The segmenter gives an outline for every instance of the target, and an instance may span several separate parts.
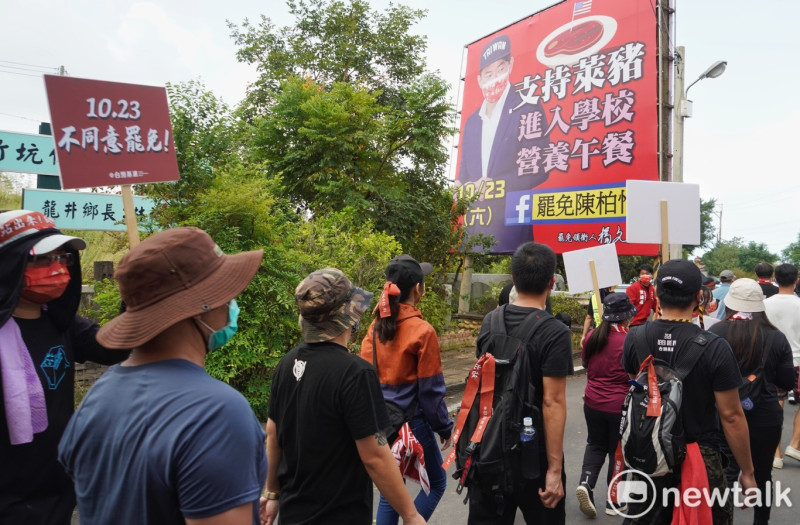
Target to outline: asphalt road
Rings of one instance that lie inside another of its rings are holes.
[[[623,518],[607,516],[601,512],[596,519],[588,518],[580,512],[574,493],[583,457],[586,435],[582,406],[582,396],[586,379],[586,375],[569,378],[567,384],[568,415],[565,433],[565,452],[567,476],[566,497],[566,522],[571,524],[592,523],[621,523]],[[794,506],[773,507],[770,523],[774,525],[797,525],[800,521],[800,462],[786,457],[784,469],[773,470],[773,481],[781,481],[783,488],[792,490],[787,496]],[[467,520],[467,506],[462,503],[464,497],[455,493],[455,481],[448,476],[448,487],[434,514],[428,523],[432,525],[446,525],[465,524]],[[784,409],[785,415],[782,448],[788,444],[792,428],[792,422],[798,406],[787,405]],[[595,491],[595,498],[601,507],[606,489],[605,466]],[[752,523],[752,510],[745,510],[736,509],[734,517],[735,523]],[[409,482],[408,487],[414,496],[418,491],[418,485]],[[523,517],[518,513],[515,524],[525,524]],[[374,508],[377,508],[377,490],[375,490],[375,501]]]

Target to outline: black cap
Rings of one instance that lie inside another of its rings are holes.
[[[433,270],[432,264],[426,262],[420,263],[410,256],[406,254],[402,254],[392,259],[386,269],[385,273],[387,280],[395,283],[403,292],[419,283],[424,282],[424,276],[430,274]]]
[[[709,276],[705,276],[703,279],[702,283],[704,286],[708,286],[712,284],[716,284],[716,281],[713,277]]]
[[[511,53],[511,48],[510,39],[505,35],[499,35],[491,40],[483,49],[480,58],[480,65],[479,69],[482,70],[489,65],[498,60],[504,59],[506,60],[510,59]]]
[[[617,322],[632,318],[636,314],[637,310],[628,297],[626,293],[609,293],[603,300],[603,313],[602,318],[604,321]]]
[[[695,264],[690,261],[682,259],[675,259],[665,262],[658,271],[656,282],[656,286],[675,292],[679,295],[687,296],[695,294],[700,291],[702,283],[702,274]]]

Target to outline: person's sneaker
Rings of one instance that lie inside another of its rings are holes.
[[[615,505],[610,501],[607,501],[605,511],[606,515],[612,516],[616,516],[625,513],[628,509],[627,504],[622,503]]]
[[[592,488],[586,482],[582,482],[576,489],[576,497],[578,501],[581,512],[588,517],[596,517],[597,513],[595,505],[594,505]]]
[[[789,403],[793,405],[797,404],[797,401],[796,394],[795,390],[788,391],[788,395],[787,399]]]
[[[784,452],[784,455],[792,458],[796,460],[800,461],[800,450],[797,449],[791,446],[787,446]]]
[[[783,459],[779,457],[774,457],[772,465],[774,469],[782,469],[784,465]]]

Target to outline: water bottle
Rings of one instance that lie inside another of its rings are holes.
[[[520,441],[524,443],[529,442],[533,440],[535,435],[535,431],[531,417],[525,417],[523,420],[523,428],[520,433]]]

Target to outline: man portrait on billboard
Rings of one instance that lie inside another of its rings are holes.
[[[532,226],[507,227],[504,223],[505,199],[510,192],[529,190],[545,181],[548,177],[542,168],[524,160],[525,150],[531,153],[533,147],[541,148],[540,153],[549,145],[547,119],[542,105],[520,104],[520,98],[513,93],[509,78],[514,65],[509,36],[502,34],[492,39],[483,49],[480,57],[479,72],[476,78],[484,99],[480,107],[468,117],[463,130],[460,165],[456,185],[474,184],[482,206],[488,206],[497,201],[492,222],[484,232],[494,235],[497,243],[492,250],[498,252],[513,252],[517,246],[532,239]]]

